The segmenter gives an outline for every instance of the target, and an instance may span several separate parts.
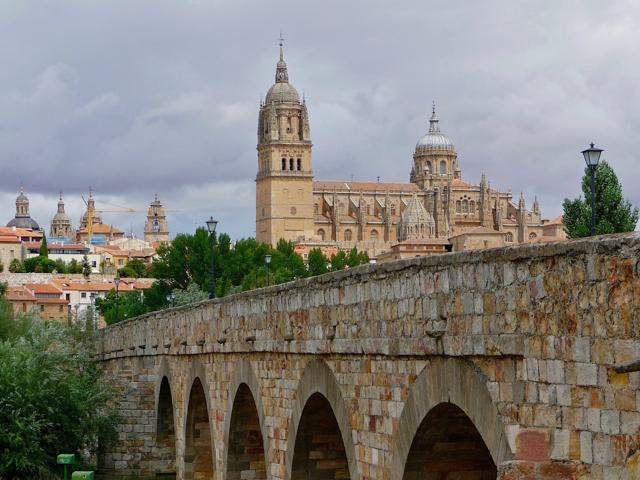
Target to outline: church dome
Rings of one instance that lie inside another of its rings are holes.
[[[294,86],[289,83],[275,83],[269,90],[266,96],[265,103],[269,104],[273,102],[276,103],[299,103],[300,101],[299,95],[297,91]]]
[[[429,131],[419,139],[416,145],[416,153],[422,153],[429,150],[446,150],[454,152],[455,148],[453,143],[450,137],[440,132],[439,124],[439,120],[436,114],[434,105],[430,123]]]
[[[36,221],[29,217],[16,217],[7,223],[7,227],[12,227],[28,229],[36,230],[40,229],[39,225]]]
[[[300,103],[299,95],[295,87],[289,83],[287,66],[284,60],[283,48],[281,39],[280,46],[280,57],[276,67],[275,83],[269,90],[266,96],[265,104],[276,103]]]

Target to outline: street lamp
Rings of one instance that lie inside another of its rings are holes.
[[[594,143],[591,143],[589,148],[581,152],[590,171],[591,181],[591,208],[592,212],[591,229],[591,235],[596,236],[596,217],[595,194],[595,173],[600,160],[600,157],[603,150],[594,147]]]
[[[119,285],[121,282],[121,278],[117,276],[114,279],[115,287],[116,285],[115,291],[116,295],[115,312],[115,322],[117,323],[119,319],[119,311],[118,313],[119,305]]]
[[[266,254],[268,255],[265,255],[265,261],[267,268],[267,275],[268,285],[270,285],[270,265],[272,260],[272,256],[270,254]]]
[[[218,221],[213,219],[211,216],[210,219],[206,221],[207,228],[211,238],[211,281],[209,298],[211,299],[215,298],[216,294],[215,260],[215,237],[216,229]]]

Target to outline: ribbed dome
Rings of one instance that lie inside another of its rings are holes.
[[[284,57],[282,44],[281,40],[280,47],[280,57],[276,67],[275,83],[269,90],[266,96],[265,102],[266,104],[275,103],[300,103],[300,101],[298,93],[294,86],[289,83],[287,67]]]
[[[38,230],[40,229],[39,225],[36,221],[29,217],[16,217],[7,223],[7,227],[25,228],[26,229]]]
[[[269,104],[273,102],[278,103],[288,102],[289,103],[300,103],[299,95],[297,91],[294,86],[289,83],[275,83],[269,90],[266,96],[265,103]]]
[[[439,120],[435,112],[435,105],[434,105],[430,123],[429,131],[422,137],[418,141],[416,145],[416,153],[421,153],[428,150],[442,150],[455,151],[454,145],[451,139],[446,135],[440,132],[439,125]]]
[[[66,213],[62,212],[58,212],[54,215],[53,220],[53,221],[64,222],[68,222],[71,220],[70,219]]]

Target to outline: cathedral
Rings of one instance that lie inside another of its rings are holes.
[[[441,129],[434,104],[427,131],[416,142],[408,183],[336,181],[319,181],[314,179],[312,164],[312,147],[310,123],[306,102],[290,82],[281,42],[274,83],[260,105],[258,121],[258,170],[256,178],[256,236],[258,241],[274,245],[281,239],[292,241],[299,247],[366,250],[372,258],[387,259],[477,248],[483,248],[562,238],[564,234],[560,218],[551,222],[543,220],[537,199],[529,210],[523,196],[515,200],[510,191],[502,192],[492,188],[483,173],[479,185],[464,180],[454,143]]]

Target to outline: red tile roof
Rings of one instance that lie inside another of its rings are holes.
[[[62,294],[62,291],[55,285],[51,283],[47,283],[45,284],[25,284],[25,288],[32,292],[36,294]]]

